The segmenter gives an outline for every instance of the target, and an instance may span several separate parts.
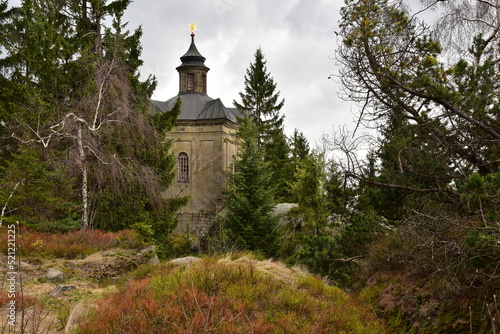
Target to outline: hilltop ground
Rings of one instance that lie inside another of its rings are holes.
[[[16,302],[18,306],[24,303],[24,312],[17,310],[17,326],[14,332],[7,322],[9,299],[5,284],[2,288],[0,333],[21,333],[21,321],[26,333],[135,333],[312,333],[385,333],[383,325],[367,308],[359,305],[347,294],[299,268],[292,268],[271,260],[258,259],[250,254],[229,254],[204,258],[190,257],[159,263],[154,255],[154,249],[136,240],[133,231],[116,235],[99,232],[92,236],[84,237],[79,233],[56,237],[45,234],[30,235],[25,231],[18,241],[23,246],[21,268],[22,276],[18,276]],[[46,274],[51,267],[64,273],[65,279],[55,283],[47,279]],[[0,271],[6,272],[7,256],[2,248]],[[83,247],[76,250],[70,247],[77,240]],[[53,246],[60,243],[60,248]]]

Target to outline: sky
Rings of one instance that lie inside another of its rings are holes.
[[[292,134],[295,128],[304,133],[312,147],[321,147],[321,139],[324,134],[331,136],[341,128],[353,131],[356,127],[359,107],[340,98],[341,86],[334,80],[339,71],[335,59],[335,53],[340,41],[334,31],[339,31],[340,10],[345,0],[134,0],[125,14],[124,21],[128,21],[130,30],[142,25],[143,33],[143,79],[153,73],[159,82],[152,99],[164,101],[178,94],[178,72],[174,69],[181,64],[180,58],[188,49],[191,41],[189,24],[193,22],[197,25],[195,41],[198,50],[206,59],[205,63],[210,69],[207,78],[207,93],[213,98],[220,98],[226,107],[232,107],[234,98],[241,103],[239,92],[244,91],[244,77],[247,69],[254,60],[254,52],[260,46],[267,61],[267,68],[277,85],[277,89],[285,100],[282,110],[285,116],[285,130],[288,135]],[[373,130],[367,130],[361,126],[355,134],[359,136],[366,132],[373,134]],[[410,4],[418,9],[420,2],[412,0]]]
[[[340,127],[346,126],[352,130],[355,126],[355,106],[338,98],[340,86],[328,77],[339,73],[334,58],[338,41],[334,32],[338,27],[343,0],[143,0],[135,0],[129,6],[123,19],[131,31],[141,26],[143,31],[142,44],[143,48],[141,76],[144,80],[153,73],[159,82],[152,99],[165,101],[178,93],[179,88],[177,67],[181,64],[180,57],[188,50],[191,40],[189,26],[193,21],[197,26],[195,41],[198,50],[206,59],[205,63],[210,69],[207,78],[207,94],[213,98],[220,98],[226,107],[233,107],[233,100],[240,102],[239,93],[244,90],[244,77],[247,69],[254,60],[254,52],[260,46],[267,61],[267,68],[277,85],[277,89],[285,100],[282,110],[285,116],[285,132],[290,136],[296,128],[304,134],[313,148],[320,145],[323,134],[331,134]],[[10,0],[8,5],[19,6],[21,0]]]
[[[320,142],[323,133],[329,134],[340,126],[354,127],[354,117],[351,112],[352,106],[338,97],[339,87],[329,76],[338,72],[334,58],[338,42],[334,31],[338,29],[342,0],[176,0],[136,0],[129,6],[124,18],[130,30],[142,25],[143,35],[142,39],[144,64],[141,73],[144,79],[150,74],[156,75],[159,84],[152,99],[165,101],[178,93],[178,74],[175,68],[181,64],[180,58],[188,49],[191,41],[189,25],[193,21],[197,26],[195,41],[198,50],[206,59],[205,63],[210,69],[207,79],[207,93],[213,98],[220,98],[227,107],[232,107],[234,98],[240,103],[239,92],[244,91],[244,77],[247,69],[254,60],[254,52],[260,46],[267,61],[267,68],[277,85],[277,89],[285,102],[282,111],[285,115],[285,130],[288,135],[292,134],[295,128],[304,133],[313,147]]]

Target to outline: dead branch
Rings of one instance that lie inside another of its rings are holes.
[[[24,179],[23,179],[17,183],[14,187],[12,191],[3,206],[0,216],[0,227],[2,227],[3,223],[3,219],[5,216],[6,210],[9,204],[9,202],[13,196],[19,185],[23,183],[26,180]]]
[[[379,186],[387,188],[398,189],[419,193],[430,193],[443,192],[451,194],[458,196],[459,195],[456,191],[446,188],[417,188],[398,184],[384,183],[371,180],[368,179],[346,170],[346,176],[351,177],[368,184]]]
[[[346,258],[332,259],[333,262],[341,262],[345,263],[352,262],[357,262],[356,260],[367,257],[365,256],[367,255],[358,255],[360,256],[349,257],[351,258]]]

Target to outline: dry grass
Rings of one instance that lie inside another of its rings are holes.
[[[297,268],[288,268],[283,264],[272,261],[259,261],[247,254],[224,257],[213,257],[188,265],[165,264],[143,273],[143,277],[131,281],[118,291],[98,301],[96,309],[81,326],[77,332],[89,334],[124,333],[294,333],[384,333],[384,328],[374,316],[365,308],[355,304],[348,295]]]
[[[16,242],[16,284],[15,299],[8,293],[7,270],[8,233],[5,226],[0,229],[0,270],[4,273],[1,277],[0,288],[0,334],[28,333],[37,334],[62,333],[71,309],[77,301],[97,298],[100,294],[108,294],[110,289],[102,290],[96,283],[92,283],[88,275],[99,269],[106,272],[126,270],[134,265],[134,261],[138,261],[137,248],[146,246],[135,230],[126,230],[115,233],[109,233],[98,230],[51,234],[31,230],[21,227],[17,234]],[[47,268],[61,268],[70,280],[67,284],[76,286],[76,290],[53,297],[47,294],[55,288],[55,284],[48,282],[44,277]],[[15,315],[15,326],[10,325],[8,316],[10,311],[7,307],[13,302],[16,306]],[[123,247],[128,249],[116,248]]]
[[[39,232],[21,227],[17,237],[16,243],[22,258],[54,258],[69,259],[82,258],[99,251],[109,249],[117,246],[121,246],[133,248],[140,247],[144,245],[140,237],[136,231],[132,230],[124,230],[116,233],[106,232],[100,230],[74,231],[66,233],[57,233]],[[8,237],[7,227],[5,226],[0,229],[0,252],[7,254]]]

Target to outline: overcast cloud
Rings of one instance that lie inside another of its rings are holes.
[[[251,1],[235,0],[137,0],[130,5],[125,17],[130,29],[143,25],[143,54],[144,64],[142,72],[146,76],[151,73],[156,75],[159,84],[153,98],[159,100],[166,100],[178,93],[178,74],[175,68],[180,65],[180,58],[188,49],[190,42],[189,24],[193,21],[197,26],[195,41],[199,52],[208,59],[204,62],[210,69],[208,76],[208,94],[214,98],[220,98],[227,107],[232,107],[233,98],[240,101],[238,93],[244,89],[244,77],[246,70],[253,61],[256,49],[260,46],[265,54],[268,69],[275,80],[281,97],[285,98],[285,104],[282,110],[286,116],[285,127],[289,135],[297,128],[304,133],[312,144],[320,140],[322,133],[332,133],[332,127],[353,124],[353,119],[349,104],[341,101],[337,96],[338,88],[332,80],[328,80],[329,75],[337,72],[333,58],[337,43],[335,33],[340,15],[341,0],[255,0]]]
[[[354,123],[350,104],[341,101],[337,95],[339,88],[332,80],[328,80],[329,75],[337,73],[334,58],[337,41],[334,33],[338,25],[342,0],[143,0],[135,0],[128,9],[123,20],[129,22],[128,29],[132,30],[141,25],[143,30],[143,67],[141,73],[145,79],[150,73],[156,76],[159,84],[152,99],[165,100],[178,94],[178,74],[175,68],[180,65],[180,57],[188,50],[190,43],[189,23],[194,22],[197,26],[195,42],[200,53],[207,58],[205,63],[210,69],[208,76],[208,94],[213,98],[220,98],[227,107],[233,107],[233,99],[240,101],[238,93],[244,89],[244,75],[254,57],[257,47],[261,47],[267,61],[267,67],[275,81],[281,97],[285,98],[284,112],[286,133],[291,134],[296,127],[306,135],[313,147],[315,142],[319,142],[323,133],[332,133],[332,129],[346,124],[352,129]],[[10,5],[19,5],[20,1],[11,0]]]

